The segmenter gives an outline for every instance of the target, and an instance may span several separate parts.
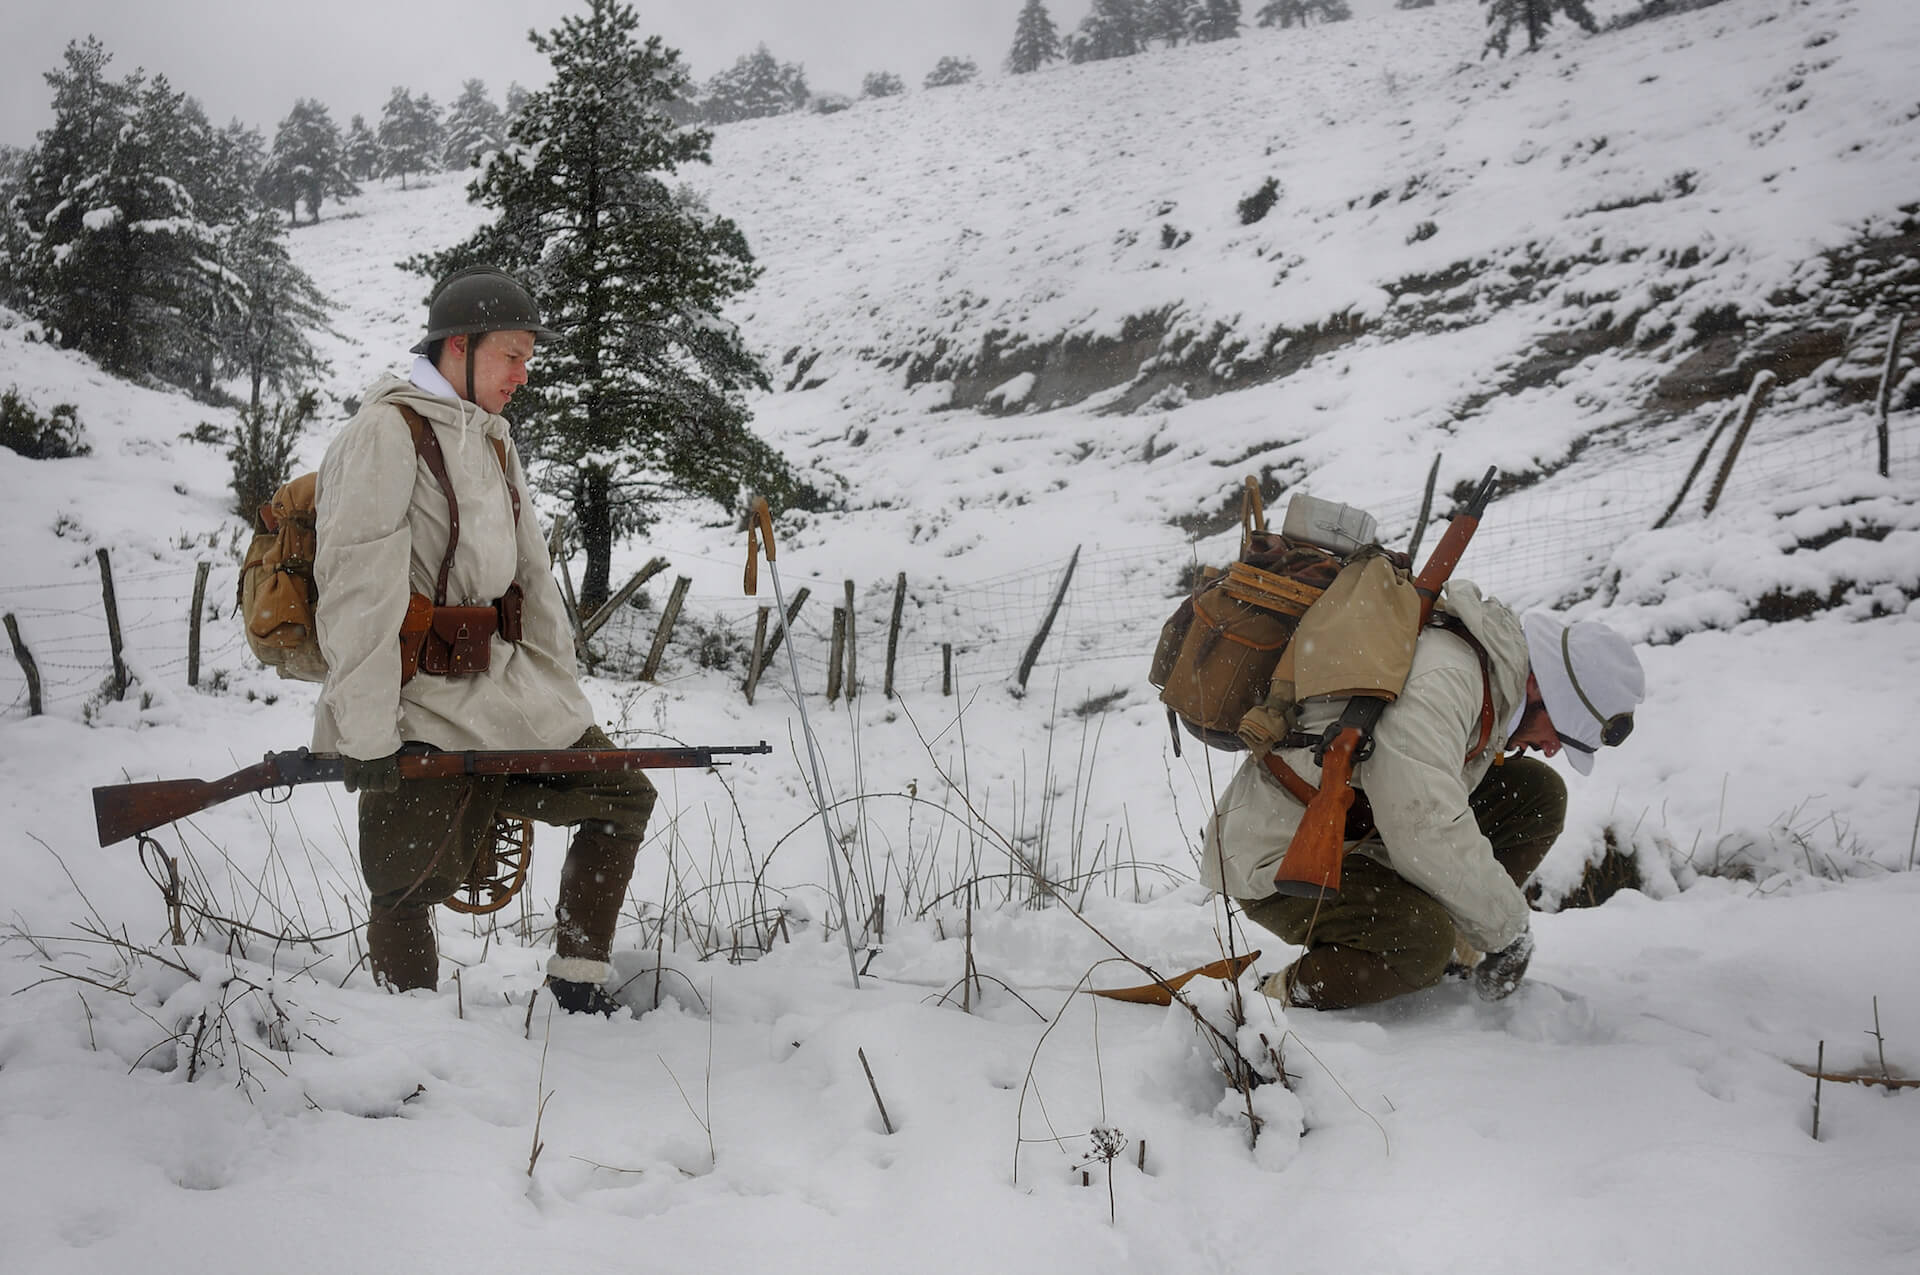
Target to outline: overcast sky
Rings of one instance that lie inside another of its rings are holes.
[[[0,49],[0,143],[27,145],[50,121],[50,91],[41,76],[58,65],[68,42],[96,34],[115,57],[110,69],[122,75],[139,66],[167,74],[175,87],[199,99],[216,124],[236,116],[269,134],[298,96],[322,99],[342,126],[356,112],[374,120],[395,85],[429,93],[444,107],[467,77],[481,77],[498,101],[510,80],[533,86],[544,80],[548,66],[525,39],[529,28],[550,29],[564,15],[585,9],[584,0],[8,0]],[[657,33],[680,51],[697,79],[704,80],[762,41],[783,61],[802,63],[813,91],[856,93],[866,71],[890,70],[915,85],[943,54],[970,56],[987,72],[1004,58],[1021,0],[654,0],[635,4],[643,34]],[[1048,9],[1063,32],[1083,17],[1089,0],[1049,0]]]

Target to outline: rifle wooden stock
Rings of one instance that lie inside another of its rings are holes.
[[[178,820],[240,796],[314,782],[337,782],[344,777],[345,759],[336,754],[315,754],[304,749],[268,754],[262,762],[216,780],[183,779],[100,786],[93,789],[97,830],[103,847]],[[481,775],[547,775],[715,766],[716,756],[771,753],[771,745],[763,741],[756,745],[614,750],[539,750],[451,751],[401,755],[398,760],[399,777],[404,780]]]
[[[1345,839],[1346,815],[1353,802],[1352,766],[1370,750],[1372,732],[1388,702],[1375,697],[1352,698],[1321,758],[1321,782],[1298,825],[1274,877],[1276,894],[1329,901],[1338,896]],[[1429,624],[1440,591],[1463,556],[1491,496],[1497,469],[1490,468],[1467,505],[1451,517],[1448,528],[1412,582],[1420,599],[1419,629]]]

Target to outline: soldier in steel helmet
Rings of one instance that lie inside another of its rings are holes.
[[[538,344],[554,338],[527,289],[502,270],[478,265],[447,276],[430,299],[427,329],[407,377],[385,375],[368,390],[361,409],[332,442],[320,469],[317,503],[316,624],[329,672],[316,709],[315,749],[345,756],[347,789],[359,792],[359,852],[370,896],[368,951],[375,980],[395,991],[436,987],[439,968],[432,909],[462,886],[489,840],[496,813],[576,828],[558,886],[556,951],[548,966],[548,986],[564,1008],[612,1013],[616,1005],[607,986],[614,927],[656,793],[641,773],[399,781],[397,759],[402,749],[610,748],[578,683],[571,633],[503,410],[522,385]],[[457,607],[462,626],[432,625],[421,616],[451,617]],[[442,632],[457,632],[458,641],[438,646]]]

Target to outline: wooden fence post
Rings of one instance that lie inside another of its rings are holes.
[[[1406,555],[1411,559],[1417,557],[1431,510],[1443,453],[1437,452],[1427,477],[1421,508],[1416,520]]]
[[[770,663],[786,636],[804,602],[808,598],[810,591],[808,586],[801,586],[796,592],[793,599],[789,604],[784,620],[781,625],[775,632],[767,647],[765,661]],[[799,688],[795,687],[795,693],[799,694]]]
[[[833,608],[827,688],[828,703],[836,702],[842,686],[842,663],[845,650],[848,619],[847,611],[841,607]],[[849,687],[849,699],[852,694]]]
[[[590,617],[583,621],[580,629],[582,640],[591,639],[617,612],[618,608],[628,600],[645,583],[669,565],[665,557],[654,557],[642,568],[615,594]]]
[[[21,667],[27,683],[30,716],[40,716],[43,712],[42,688],[36,664],[20,634],[14,614],[9,612],[4,615],[4,626],[11,642],[14,654]]]
[[[205,587],[210,566],[209,562],[202,560],[197,563],[191,606],[189,638],[187,678],[190,687],[197,687],[201,645],[201,624]]]
[[[1041,625],[1027,648],[1020,665],[1017,676],[1019,688],[1024,692],[1028,678],[1060,609],[1074,573],[1081,547],[1077,545],[1062,575]]]
[[[1734,404],[1722,413],[1670,504],[1650,528],[1656,530],[1664,527],[1678,511],[1693,483],[1701,472],[1721,436],[1740,410],[1740,404]]]
[[[895,664],[906,589],[906,574],[900,571],[897,576],[889,629],[884,684],[884,697],[890,699],[894,697]]]
[[[844,686],[847,697],[850,701],[857,695],[857,654],[854,580],[844,580],[845,598],[845,609]]]
[[[1905,315],[1895,315],[1889,339],[1889,345],[1877,398],[1878,471],[1881,477],[1890,477],[1890,437],[1889,414],[1893,375],[1897,369],[1900,339]]]
[[[942,696],[952,696],[953,675],[952,643],[942,643],[943,672],[942,677]]]
[[[745,688],[746,703],[752,705],[756,686],[764,666],[764,656],[770,607],[762,605],[757,608],[756,622],[749,667]]]
[[[677,577],[663,613],[647,658],[639,676],[644,682],[654,680],[691,581],[689,577]]]
[[[1777,380],[1776,375],[1770,370],[1763,369],[1754,375],[1741,419],[1704,505],[1703,516],[1712,515],[1755,419]]]
[[[116,701],[124,699],[128,678],[123,658],[123,645],[108,551],[103,547],[96,551],[101,575],[104,606],[109,632]]]

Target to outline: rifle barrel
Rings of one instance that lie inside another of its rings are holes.
[[[99,786],[93,789],[97,832],[103,847],[189,816],[241,795],[300,784],[339,781],[344,776],[345,758],[335,754],[315,754],[304,748],[266,755],[262,762],[217,780],[179,779]],[[764,740],[755,745],[603,750],[568,749],[451,751],[401,755],[398,768],[402,779],[442,778],[466,775],[532,775],[712,767],[717,756],[771,753],[772,746]]]

